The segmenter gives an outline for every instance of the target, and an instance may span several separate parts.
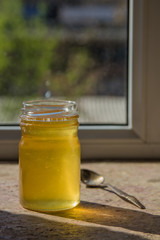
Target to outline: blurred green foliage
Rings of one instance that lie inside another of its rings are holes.
[[[58,93],[64,96],[78,97],[91,91],[95,81],[95,77],[93,73],[92,69],[94,65],[94,61],[92,59],[89,55],[87,49],[83,48],[76,48],[76,51],[72,50],[70,52],[67,56],[64,67],[63,66],[63,71],[56,71],[51,77],[51,88],[54,92],[55,94]],[[59,61],[61,61],[60,58]]]
[[[71,96],[76,97],[82,95],[91,91],[93,83],[95,82],[95,77],[91,70],[94,67],[95,63],[91,58],[87,47],[78,47],[66,46],[60,38],[61,34],[63,30],[57,28],[53,32],[39,16],[26,20],[23,15],[23,6],[21,0],[9,1],[11,0],[1,0],[0,3],[0,95],[21,96],[43,96],[48,89],[55,96],[64,96],[68,97]],[[40,13],[45,11],[45,5],[39,2]]]
[[[20,0],[13,1],[7,0],[2,0],[0,3],[0,91],[1,95],[7,94],[12,95],[30,95],[38,92],[40,88],[43,83],[43,79],[47,71],[49,70],[52,56],[52,52],[54,48],[56,48],[57,43],[56,39],[47,37],[48,33],[47,28],[41,21],[40,19],[36,18],[28,22],[25,21],[22,14],[22,5]]]

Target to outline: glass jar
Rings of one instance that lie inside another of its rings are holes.
[[[80,200],[80,144],[77,136],[78,124],[77,104],[73,101],[51,100],[46,100],[42,101],[38,100],[36,101],[32,101],[24,102],[23,104],[20,127],[21,126],[22,135],[19,146],[19,178],[20,200],[21,205],[28,209],[40,211],[56,211],[69,209],[77,205]]]

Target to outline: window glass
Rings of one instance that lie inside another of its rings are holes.
[[[91,124],[127,124],[127,7],[127,0],[39,0],[0,0],[0,113],[0,124],[13,124],[19,122],[19,115],[22,101],[40,98],[55,98],[76,100],[78,102],[80,117],[80,123]]]

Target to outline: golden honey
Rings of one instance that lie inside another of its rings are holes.
[[[57,211],[71,208],[77,205],[80,200],[80,144],[77,136],[78,124],[78,116],[75,110],[75,103],[67,101],[56,101],[56,103],[48,100],[47,102],[38,101],[34,102],[24,103],[26,107],[23,108],[23,112],[21,118],[21,127],[22,135],[19,147],[19,179],[20,201],[23,207],[34,210],[41,211]]]

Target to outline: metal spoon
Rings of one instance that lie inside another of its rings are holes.
[[[104,183],[104,177],[95,172],[92,171],[87,169],[81,169],[81,180],[87,187],[102,188],[107,188],[106,190],[110,191],[114,193],[124,200],[135,205],[136,206],[142,209],[145,209],[145,206],[141,203],[133,196],[128,194],[113,186],[107,183]]]

